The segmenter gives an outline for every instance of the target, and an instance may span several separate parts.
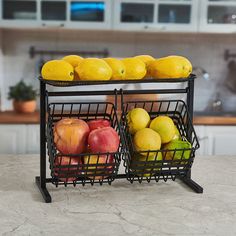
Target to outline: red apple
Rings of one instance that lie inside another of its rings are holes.
[[[74,118],[64,118],[59,121],[55,124],[54,131],[54,140],[56,147],[61,153],[66,154],[79,154],[85,151],[87,144],[87,138],[90,132],[89,127],[86,122],[80,119]]]
[[[105,128],[96,129],[91,132],[90,133],[88,139],[89,149],[90,147],[91,152],[98,153],[115,152],[118,150],[119,146],[119,137],[116,131],[111,127],[103,127]]]
[[[87,122],[88,125],[90,129],[90,131],[94,130],[98,128],[109,127],[111,126],[110,121],[105,119],[94,119],[96,120],[91,120]]]
[[[111,165],[112,166],[107,165],[108,164],[110,163],[114,163],[114,159],[113,156],[109,155],[90,155],[88,156],[84,156],[84,164],[90,164],[93,166],[84,167],[84,171],[88,178],[97,180],[99,179],[103,179],[109,177],[105,175],[107,175],[111,174],[114,167]],[[100,174],[104,174],[103,175],[99,176],[92,176],[96,173],[96,175]],[[94,166],[97,164],[106,164],[106,165],[105,165]],[[92,171],[87,171],[89,170],[94,170]],[[95,171],[96,169],[96,172]]]
[[[55,176],[59,176],[57,177],[62,181],[67,182],[76,180],[76,177],[72,177],[70,176],[75,176],[79,174],[81,171],[81,167],[79,167],[80,172],[79,170],[78,172],[78,164],[82,164],[81,158],[79,157],[58,156],[57,156],[56,157],[54,163],[55,169],[54,167],[54,172]],[[68,165],[72,167],[67,167],[63,168],[63,166],[67,166]]]

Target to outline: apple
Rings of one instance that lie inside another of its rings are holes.
[[[62,181],[67,182],[76,180],[76,177],[72,177],[70,176],[75,176],[79,174],[78,171],[78,164],[82,164],[81,158],[79,157],[58,156],[57,156],[56,157],[54,163],[54,174]],[[64,167],[63,169],[63,166],[67,166],[68,165],[72,167]],[[79,167],[80,173],[81,171],[81,167]]]
[[[96,153],[100,153],[115,152],[118,150],[119,146],[119,141],[120,143],[119,137],[116,131],[111,127],[106,127],[97,129],[91,131],[88,137],[88,144],[91,151],[91,152]]]
[[[89,133],[90,132],[89,127],[86,122],[80,119],[74,118],[64,118],[59,121],[55,124],[54,131],[54,142],[56,146],[57,149],[63,154],[79,154],[85,151],[87,146],[87,140]]]
[[[91,120],[87,122],[88,126],[89,126],[90,130],[91,131],[98,128],[109,127],[111,126],[110,121],[105,119],[94,119],[96,120]]]
[[[108,175],[112,173],[113,167],[112,165],[110,166],[106,164],[113,163],[114,163],[114,159],[113,156],[109,155],[86,155],[88,156],[84,156],[84,164],[88,164],[93,166],[85,166],[83,170],[88,177],[88,178],[97,180],[99,179],[103,179],[107,177],[106,175]],[[96,174],[96,175],[100,174],[104,174],[101,176],[94,176],[95,172]],[[103,164],[105,165],[100,165],[94,166],[97,164]],[[93,171],[88,171],[88,170],[92,170]],[[102,170],[99,170],[100,169]],[[96,172],[95,171],[96,169]]]

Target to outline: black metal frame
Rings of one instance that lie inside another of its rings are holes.
[[[53,183],[53,178],[46,178],[46,146],[47,138],[46,133],[47,117],[47,98],[51,96],[57,97],[58,96],[78,96],[101,95],[114,95],[114,92],[116,95],[133,94],[180,94],[184,93],[187,95],[186,104],[188,109],[190,122],[192,122],[193,112],[194,83],[195,76],[191,75],[188,79],[165,79],[157,80],[151,79],[139,81],[134,81],[130,80],[125,82],[126,83],[152,83],[157,86],[160,83],[186,83],[185,88],[175,89],[157,89],[135,90],[109,90],[93,91],[95,90],[87,91],[82,91],[78,90],[72,91],[64,91],[48,92],[45,86],[56,86],[56,87],[92,85],[107,84],[124,84],[124,82],[124,81],[87,81],[89,82],[79,81],[66,82],[56,81],[46,81],[40,78],[40,175],[35,178],[36,183],[46,203],[50,203],[52,200],[46,186],[47,183]],[[183,182],[193,190],[198,193],[203,193],[203,188],[191,179],[191,168],[189,168],[187,174],[183,176],[178,176]],[[127,178],[127,174],[119,174],[115,176],[115,179],[120,179]],[[191,136],[187,138],[191,140]],[[116,101],[118,96],[115,96]]]

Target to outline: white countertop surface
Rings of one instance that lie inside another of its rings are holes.
[[[112,236],[121,235],[143,236],[164,235],[203,235],[236,236],[236,156],[226,156],[196,157],[192,170],[192,178],[204,188],[204,194],[197,194],[178,181],[162,181],[158,183],[131,184],[126,180],[115,180],[112,185],[67,187],[61,186],[57,188],[51,184],[46,185],[52,197],[52,203],[46,204],[34,182],[35,177],[39,172],[39,155],[10,156],[0,155],[0,235],[61,235],[65,236],[74,235]]]

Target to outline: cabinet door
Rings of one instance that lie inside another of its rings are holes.
[[[235,143],[236,137],[236,126],[206,126],[206,133],[208,137],[208,139],[206,144],[208,148],[207,153],[210,155],[236,155],[236,147]]]
[[[205,1],[201,1],[200,22],[200,28],[199,28],[201,32],[216,32],[229,33],[236,32],[236,1],[234,0],[223,1],[215,0],[207,0]]]
[[[0,125],[0,153],[3,154],[22,154],[26,153],[26,126],[24,125]]]
[[[69,1],[68,13],[69,17],[69,22],[68,27],[71,28],[92,29],[110,29],[111,27],[111,12],[112,8],[111,6],[112,4],[110,0],[86,0],[88,1],[82,0],[73,0]]]
[[[197,31],[197,22],[198,6],[198,1],[194,0],[174,0],[170,1],[162,0],[157,1],[159,2],[158,6],[157,17],[156,21],[159,28],[165,31],[179,31],[188,32],[186,31],[192,32]]]
[[[1,22],[1,26],[6,27],[23,27],[25,28],[38,26],[39,24],[39,20],[37,10],[38,12],[38,4],[37,0],[2,0],[1,3],[1,17],[2,21]]]
[[[148,28],[152,26],[154,26],[154,18],[155,20],[157,16],[156,7],[156,1],[154,0],[148,0],[144,1],[140,0],[116,0],[114,6],[113,10],[114,14],[114,28],[124,30],[143,30]]]
[[[200,144],[200,148],[196,151],[196,155],[207,155],[206,150],[206,145],[208,137],[207,136],[205,130],[205,126],[201,126],[201,125],[199,126],[194,126],[195,131],[198,138],[198,140]]]
[[[37,125],[27,125],[26,128],[27,131],[26,136],[27,136],[26,143],[26,153],[31,154],[38,154],[40,151],[40,128],[39,124]]]
[[[44,27],[64,27],[67,19],[67,2],[64,0],[41,0],[40,5],[40,13],[41,25]]]

